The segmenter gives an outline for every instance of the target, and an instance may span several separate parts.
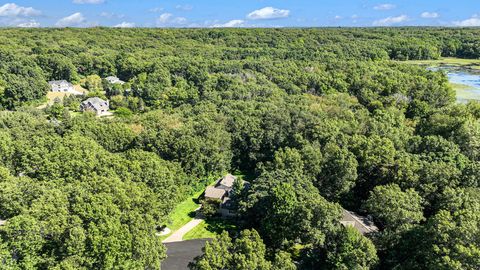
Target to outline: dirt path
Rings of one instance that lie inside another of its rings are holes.
[[[194,228],[198,225],[203,221],[204,221],[204,217],[201,214],[198,209],[197,209],[195,218],[186,224],[176,231],[172,233],[169,237],[164,240],[163,243],[170,243],[183,241],[183,236]]]

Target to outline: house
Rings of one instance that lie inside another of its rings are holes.
[[[235,215],[231,209],[231,201],[230,196],[233,189],[234,183],[237,178],[231,174],[227,174],[227,175],[217,180],[214,186],[207,187],[206,191],[204,196],[206,200],[215,200],[220,202],[218,213],[225,217],[232,216]]]
[[[109,107],[109,102],[101,99],[97,97],[93,97],[86,100],[81,103],[80,108],[81,111],[85,112],[87,111],[94,112],[99,116],[110,115],[109,111],[108,113]]]
[[[0,226],[4,226],[6,224],[6,220],[1,220],[0,218]]]
[[[378,232],[378,228],[375,225],[369,218],[361,216],[353,212],[344,209],[343,211],[343,215],[342,219],[340,223],[345,226],[351,226],[353,227],[361,233],[365,235],[366,234],[375,233],[373,232]]]
[[[51,86],[51,91],[54,92],[72,92],[70,93],[76,92],[73,85],[65,80],[59,80],[57,81],[49,81],[49,85]]]
[[[106,77],[105,80],[107,80],[109,83],[114,84],[120,84],[122,85],[126,83],[118,78],[119,77],[113,76],[108,76],[110,77]]]

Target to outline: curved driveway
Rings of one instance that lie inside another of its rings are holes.
[[[165,243],[170,243],[183,241],[183,239],[184,235],[190,231],[198,225],[203,221],[204,221],[204,218],[200,212],[198,208],[196,211],[196,217],[192,220],[173,233],[162,242]]]

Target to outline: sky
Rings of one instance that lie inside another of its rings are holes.
[[[336,26],[349,27],[397,26],[480,26],[480,0],[393,0],[389,1],[363,0],[172,0],[168,1],[158,0],[18,0],[4,1],[0,0],[0,27],[93,27],[97,26],[120,27],[280,27],[332,27]]]

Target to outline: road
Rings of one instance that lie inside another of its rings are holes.
[[[195,257],[200,256],[203,252],[201,251],[208,239],[197,239],[193,240],[178,242],[174,242],[165,244],[167,248],[167,259],[162,262],[161,270],[188,270],[188,263],[193,262]]]

